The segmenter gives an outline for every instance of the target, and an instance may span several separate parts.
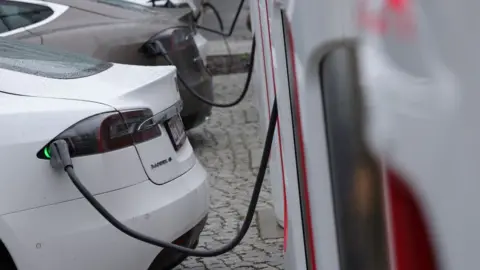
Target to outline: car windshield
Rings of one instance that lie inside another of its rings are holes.
[[[106,70],[112,66],[112,64],[79,54],[69,53],[39,45],[29,44],[6,38],[0,38],[0,68],[49,78],[60,79],[75,79],[94,75]]]

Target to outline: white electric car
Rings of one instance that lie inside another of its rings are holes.
[[[177,88],[175,66],[133,66],[107,63],[86,57],[0,38],[0,123],[3,127],[0,134],[0,269],[5,270],[95,270],[168,269],[184,259],[183,255],[135,240],[115,229],[81,196],[66,174],[52,169],[49,160],[49,143],[56,138],[62,138],[68,142],[75,170],[83,183],[115,217],[131,228],[156,238],[194,248],[205,223],[209,207],[207,173],[197,159],[184,131],[180,117],[181,103]],[[141,123],[147,128],[132,132]]]

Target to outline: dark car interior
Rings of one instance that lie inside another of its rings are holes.
[[[13,3],[9,2],[2,2],[0,5],[0,33],[6,32],[30,25],[41,21],[47,18],[53,14],[53,10],[45,6],[28,3],[17,2]]]

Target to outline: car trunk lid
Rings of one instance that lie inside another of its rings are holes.
[[[139,66],[111,64],[80,55],[51,51],[41,46],[33,46],[14,41],[0,40],[0,75],[2,82],[6,85],[18,85],[19,77],[22,82],[22,87],[3,89],[4,92],[18,95],[64,99],[79,100],[107,105],[121,111],[146,108],[150,109],[156,118],[162,118],[158,122],[163,133],[157,138],[144,142],[135,144],[140,159],[148,176],[154,183],[161,184],[170,181],[187,171],[194,165],[196,160],[190,145],[184,136],[181,120],[176,117],[182,108],[178,104],[180,98],[176,82],[176,68],[172,66]],[[175,147],[175,143],[181,140],[187,141],[180,147]],[[16,72],[15,76],[8,76],[11,72]]]

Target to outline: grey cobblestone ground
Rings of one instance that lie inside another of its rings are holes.
[[[199,248],[213,249],[227,242],[235,236],[246,213],[258,168],[258,164],[251,165],[250,150],[263,148],[263,135],[259,132],[258,114],[252,102],[252,95],[250,92],[245,101],[232,109],[214,108],[212,116],[207,123],[190,132],[189,137],[196,150],[198,156],[211,175],[211,208],[208,223],[200,239]],[[260,238],[256,219],[242,243],[230,253],[214,258],[189,258],[175,270],[186,269],[282,269],[283,259],[282,251],[283,245],[283,238],[265,240]],[[245,74],[215,76],[216,102],[223,102],[230,101],[238,97],[245,79]],[[270,186],[267,178],[263,188],[257,209],[271,208],[270,193]]]

